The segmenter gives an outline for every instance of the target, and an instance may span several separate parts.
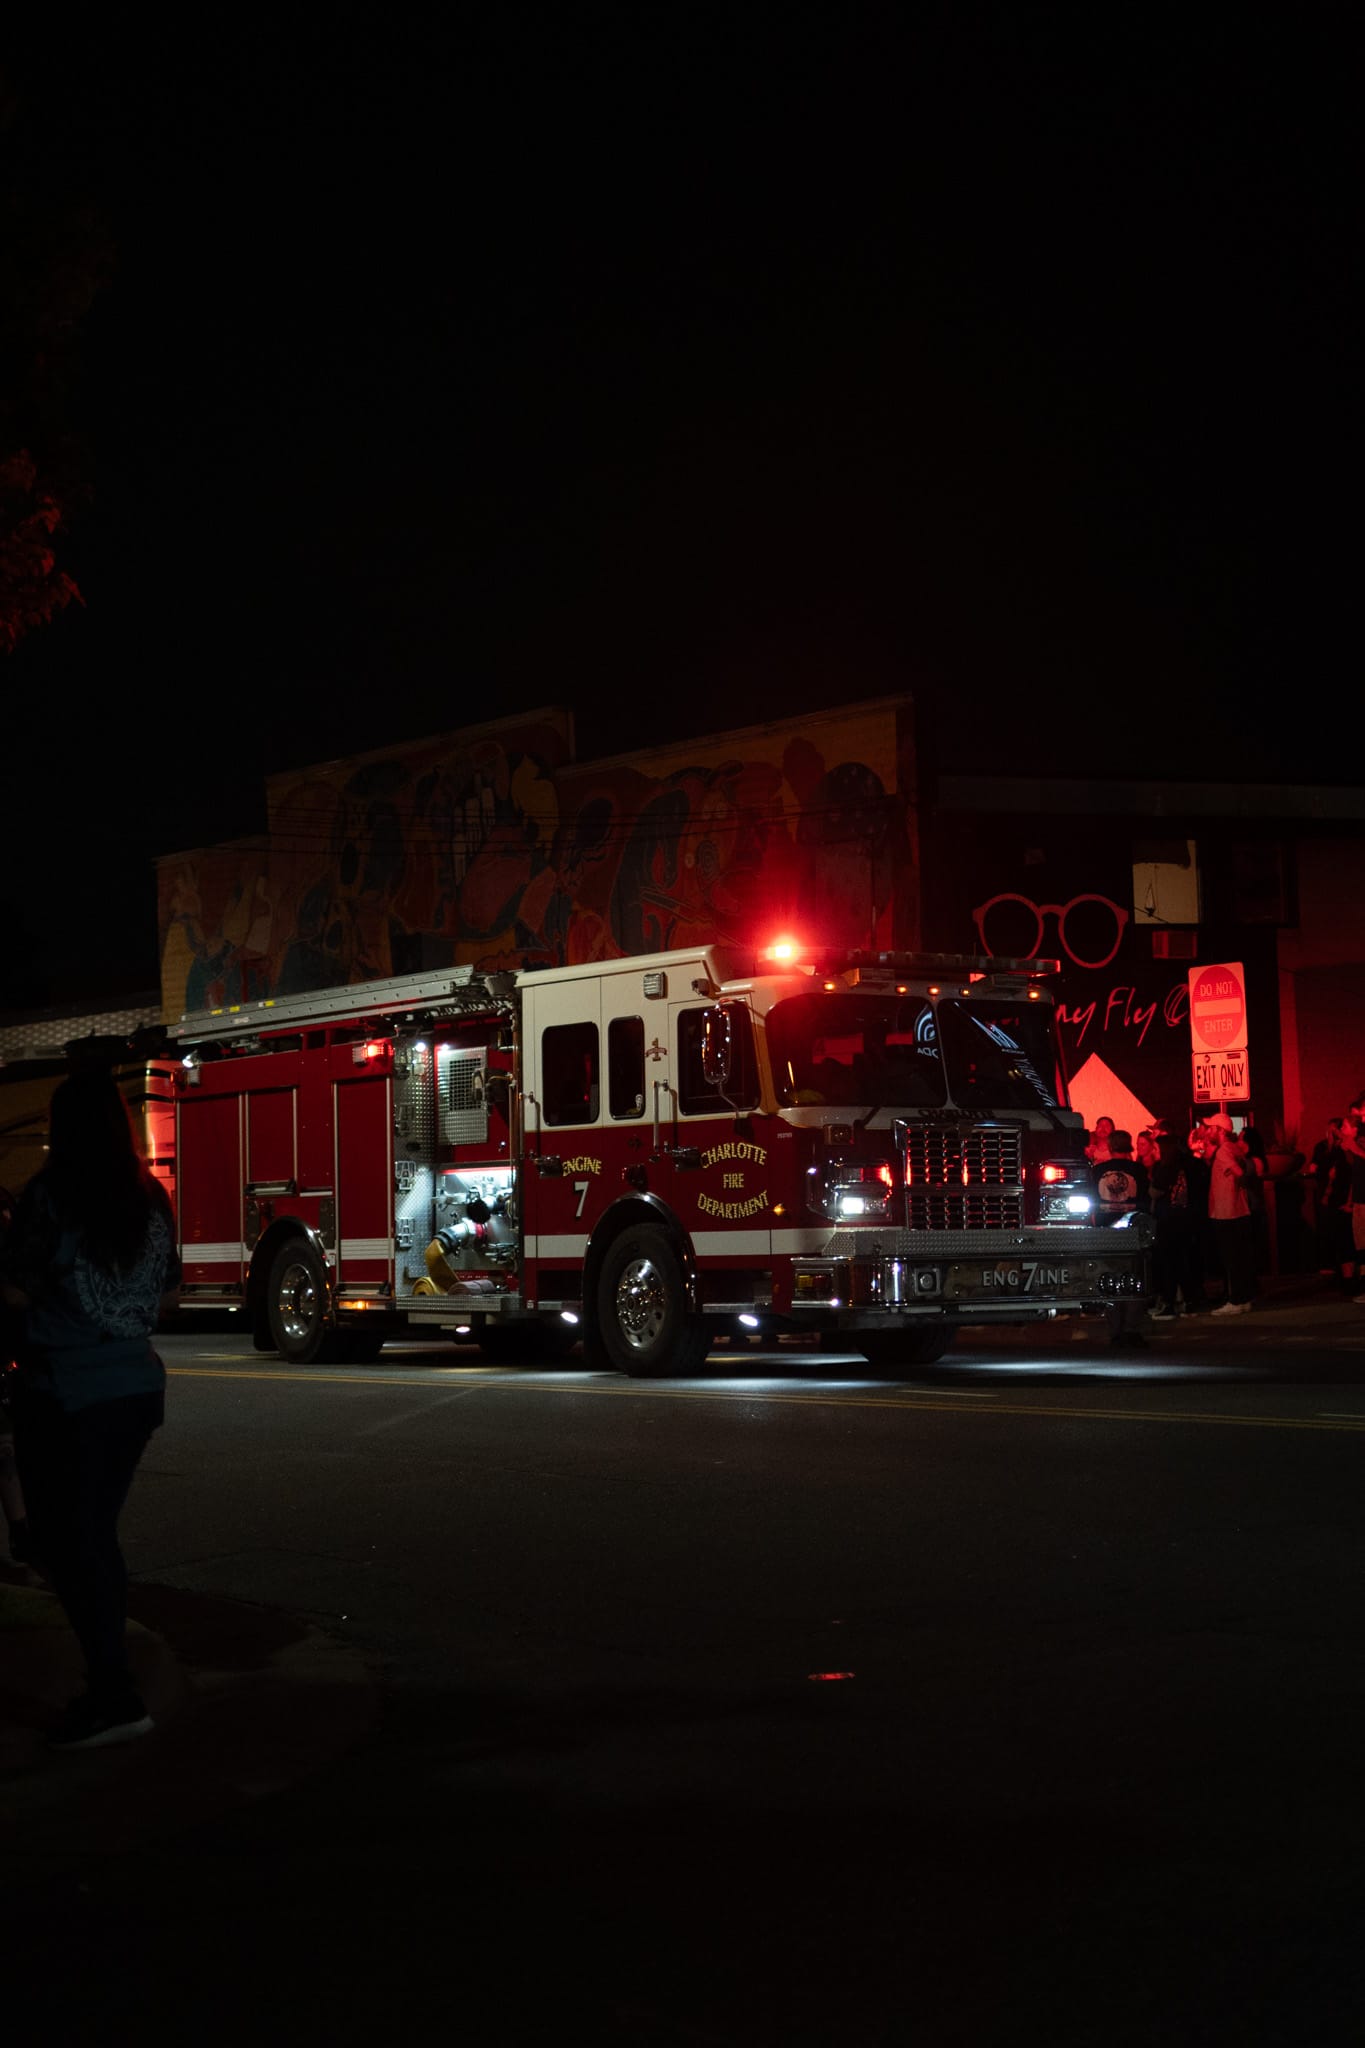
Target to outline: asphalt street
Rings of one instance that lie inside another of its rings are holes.
[[[122,1956],[142,1972],[139,2028],[416,2039],[443,2021],[490,2041],[577,2037],[650,2042],[1355,2043],[1365,2019],[1359,1856],[1365,1675],[1358,1606],[1365,1552],[1365,1309],[1326,1300],[1164,1327],[1145,1350],[1111,1349],[1090,1325],[973,1333],[930,1382],[872,1380],[856,1362],[786,1347],[717,1349],[699,1379],[645,1384],[582,1369],[500,1370],[453,1346],[398,1342],[371,1368],[290,1368],[221,1330],[168,1338],[169,1420],[148,1453],[124,1521],[135,1603],[295,1616],[360,1653],[382,1702],[378,1728],[302,1783],[196,1827],[44,1880],[10,1912],[32,1967],[52,1968],[70,2038],[100,2035],[100,1987]]]

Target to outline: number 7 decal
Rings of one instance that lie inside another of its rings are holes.
[[[577,1207],[575,1213],[576,1218],[581,1218],[583,1213],[589,1188],[591,1184],[588,1179],[573,1181],[572,1186],[578,1197]]]

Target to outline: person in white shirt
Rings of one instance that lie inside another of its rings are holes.
[[[1228,1286],[1228,1299],[1213,1312],[1219,1315],[1245,1314],[1251,1309],[1256,1288],[1256,1270],[1254,1228],[1246,1182],[1255,1170],[1247,1148],[1235,1131],[1230,1117],[1222,1111],[1204,1120],[1203,1128],[1213,1141],[1209,1195],[1209,1215]]]

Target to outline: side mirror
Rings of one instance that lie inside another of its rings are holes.
[[[730,1085],[733,1056],[733,1031],[731,1009],[726,1005],[717,1005],[704,1012],[702,1025],[701,1056],[703,1075],[708,1086],[724,1092]]]

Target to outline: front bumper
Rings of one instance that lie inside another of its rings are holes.
[[[834,1232],[816,1254],[792,1256],[790,1311],[793,1323],[805,1328],[874,1329],[901,1319],[928,1322],[1034,1321],[1066,1313],[1102,1313],[1146,1307],[1151,1298],[1150,1259],[1154,1228],[1149,1218],[1137,1217],[1125,1229],[1052,1226],[1005,1232],[912,1232],[892,1230]]]

